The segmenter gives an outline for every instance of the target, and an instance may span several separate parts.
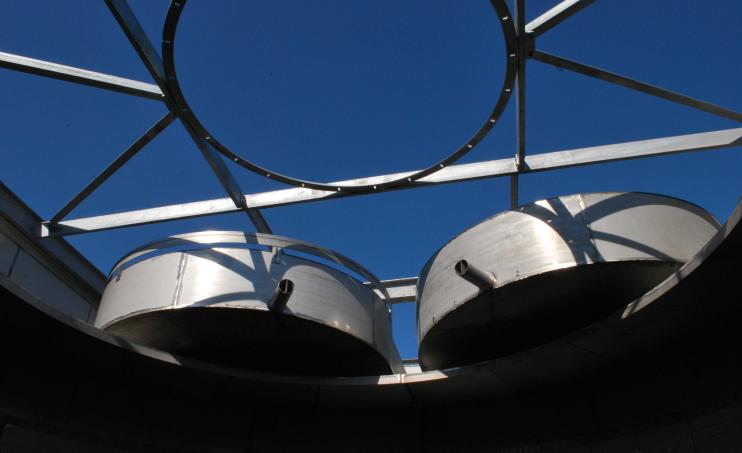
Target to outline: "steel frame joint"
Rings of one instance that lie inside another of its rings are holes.
[[[524,60],[532,58],[533,54],[535,50],[535,46],[536,38],[534,34],[526,31],[526,32],[519,35],[517,41],[518,51],[518,55],[520,59]]]

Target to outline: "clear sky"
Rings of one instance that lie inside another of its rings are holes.
[[[503,78],[503,42],[493,9],[486,0],[224,1],[190,0],[180,24],[175,58],[185,95],[206,126],[225,144],[271,169],[297,177],[325,181],[417,169],[438,160],[466,141],[491,110]],[[738,0],[699,1],[679,0],[601,0],[538,39],[538,49],[619,73],[742,112],[742,10]],[[46,219],[167,111],[159,102],[0,69],[0,130],[3,156],[0,179]],[[441,245],[471,225],[508,207],[508,179],[502,178],[270,209],[263,212],[275,233],[328,246],[360,262],[382,279],[414,276]],[[738,123],[529,60],[527,75],[527,153],[534,153],[738,127]],[[576,192],[621,190],[663,193],[699,204],[724,221],[742,194],[742,153],[736,148],[592,166],[521,177],[521,203]],[[11,0],[4,2],[0,19],[0,50],[149,82],[147,73],[102,1]],[[179,123],[173,124],[69,216],[73,218],[225,196],[222,189]],[[135,246],[171,234],[207,229],[253,230],[243,213],[71,237],[70,241],[106,273],[115,260]],[[463,162],[508,158],[515,153],[515,116],[512,101],[496,128]],[[167,2],[163,0],[129,0],[148,34],[158,48]],[[416,356],[414,305],[395,306],[395,335],[403,357]],[[244,192],[251,193],[285,187],[232,166]],[[558,2],[533,0],[527,2],[528,21]]]

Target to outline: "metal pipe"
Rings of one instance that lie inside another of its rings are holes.
[[[462,259],[457,262],[454,267],[457,275],[483,290],[488,290],[494,288],[496,281],[494,275],[489,272],[484,271],[470,264],[465,260]]]
[[[276,288],[272,299],[269,305],[269,311],[276,313],[280,313],[284,310],[293,291],[294,283],[288,279],[282,279],[278,284]]]

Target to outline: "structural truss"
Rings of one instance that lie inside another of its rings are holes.
[[[595,67],[538,50],[537,43],[541,36],[591,4],[595,0],[565,0],[528,23],[525,19],[525,0],[515,0],[515,10],[511,12],[505,0],[490,0],[505,40],[505,75],[499,96],[492,111],[474,135],[446,158],[425,168],[333,182],[313,182],[287,176],[265,169],[227,148],[208,132],[188,104],[179,86],[174,63],[175,33],[180,15],[186,6],[186,0],[172,1],[165,21],[160,53],[146,35],[136,16],[125,0],[105,0],[108,8],[151,76],[154,83],[133,80],[41,60],[0,52],[0,66],[12,70],[58,79],[162,102],[169,111],[147,130],[54,215],[39,226],[40,237],[70,235],[243,211],[259,233],[272,233],[271,229],[261,213],[262,209],[337,198],[488,178],[510,177],[510,206],[518,206],[518,179],[523,174],[607,162],[742,145],[742,128],[731,129],[537,154],[528,154],[526,144],[526,69],[528,61],[535,61],[578,73],[742,123],[742,113]],[[68,215],[92,193],[158,135],[176,120],[182,123],[224,189],[227,197],[90,217],[69,219]],[[512,158],[461,164],[454,163],[474,148],[497,123],[514,90],[517,122],[517,148]],[[286,189],[245,194],[224,161],[229,159],[247,170],[292,186]]]

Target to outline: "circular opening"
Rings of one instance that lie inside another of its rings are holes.
[[[462,276],[466,274],[468,269],[468,262],[465,260],[459,260],[455,265],[455,271],[458,276]]]
[[[326,181],[425,168],[460,148],[471,149],[476,142],[468,142],[484,123],[492,124],[489,117],[502,92],[505,70],[503,33],[491,3],[485,0],[463,5],[453,0],[430,3],[421,1],[302,2],[294,1],[218,4],[192,0],[184,8],[178,27],[175,55],[179,86],[199,120],[219,142],[256,164],[297,178]]]
[[[293,281],[292,281],[288,279],[283,279],[278,283],[278,288],[281,293],[286,295],[290,295],[293,291],[294,285]]]

